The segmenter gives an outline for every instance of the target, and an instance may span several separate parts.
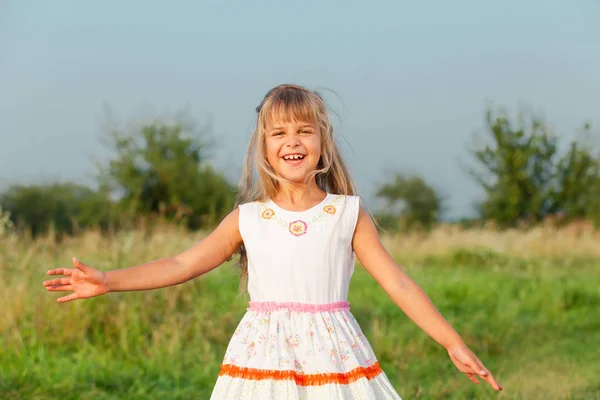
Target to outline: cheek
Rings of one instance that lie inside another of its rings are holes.
[[[267,140],[265,144],[265,153],[268,160],[272,163],[280,157],[278,157],[279,151],[278,145],[277,147],[276,144],[269,140]]]
[[[321,145],[320,140],[319,138],[315,136],[315,138],[310,140],[306,144],[307,150],[313,155],[314,155],[317,160],[320,158],[321,154]]]

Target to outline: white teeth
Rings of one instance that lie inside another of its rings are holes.
[[[305,157],[302,155],[288,155],[283,157],[285,158],[284,159],[288,160],[295,159],[293,160],[297,159],[301,159]]]

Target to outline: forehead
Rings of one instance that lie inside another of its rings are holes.
[[[281,127],[289,124],[300,125],[307,125],[318,126],[318,111],[309,102],[296,102],[295,104],[290,102],[276,101],[264,110],[263,115],[262,122],[265,129],[276,127]]]
[[[304,127],[309,126],[315,128],[319,127],[316,122],[304,119],[286,118],[282,118],[272,117],[267,120],[265,126],[265,130],[274,129],[280,129],[288,127],[294,128],[295,127]]]

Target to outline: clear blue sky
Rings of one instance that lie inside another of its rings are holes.
[[[57,180],[93,182],[94,158],[105,160],[106,152],[98,140],[104,121],[103,105],[108,104],[119,120],[130,121],[156,113],[164,116],[186,107],[199,122],[212,115],[212,133],[219,143],[214,152],[214,163],[234,180],[239,176],[243,155],[254,121],[254,108],[271,86],[291,82],[334,90],[338,96],[325,96],[341,117],[342,148],[363,196],[370,202],[376,183],[384,181],[390,171],[402,169],[419,173],[448,196],[448,217],[468,215],[481,191],[460,167],[458,159],[466,156],[473,132],[483,130],[485,102],[507,107],[514,115],[522,104],[544,115],[566,139],[586,121],[600,128],[600,4],[597,0],[479,1],[428,2],[324,1],[281,2],[251,1],[104,1],[100,2],[3,0],[0,6],[0,188],[12,183]]]

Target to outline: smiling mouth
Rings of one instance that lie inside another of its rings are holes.
[[[306,156],[302,154],[292,154],[282,157],[282,159],[288,164],[294,166],[300,165],[303,161]]]

